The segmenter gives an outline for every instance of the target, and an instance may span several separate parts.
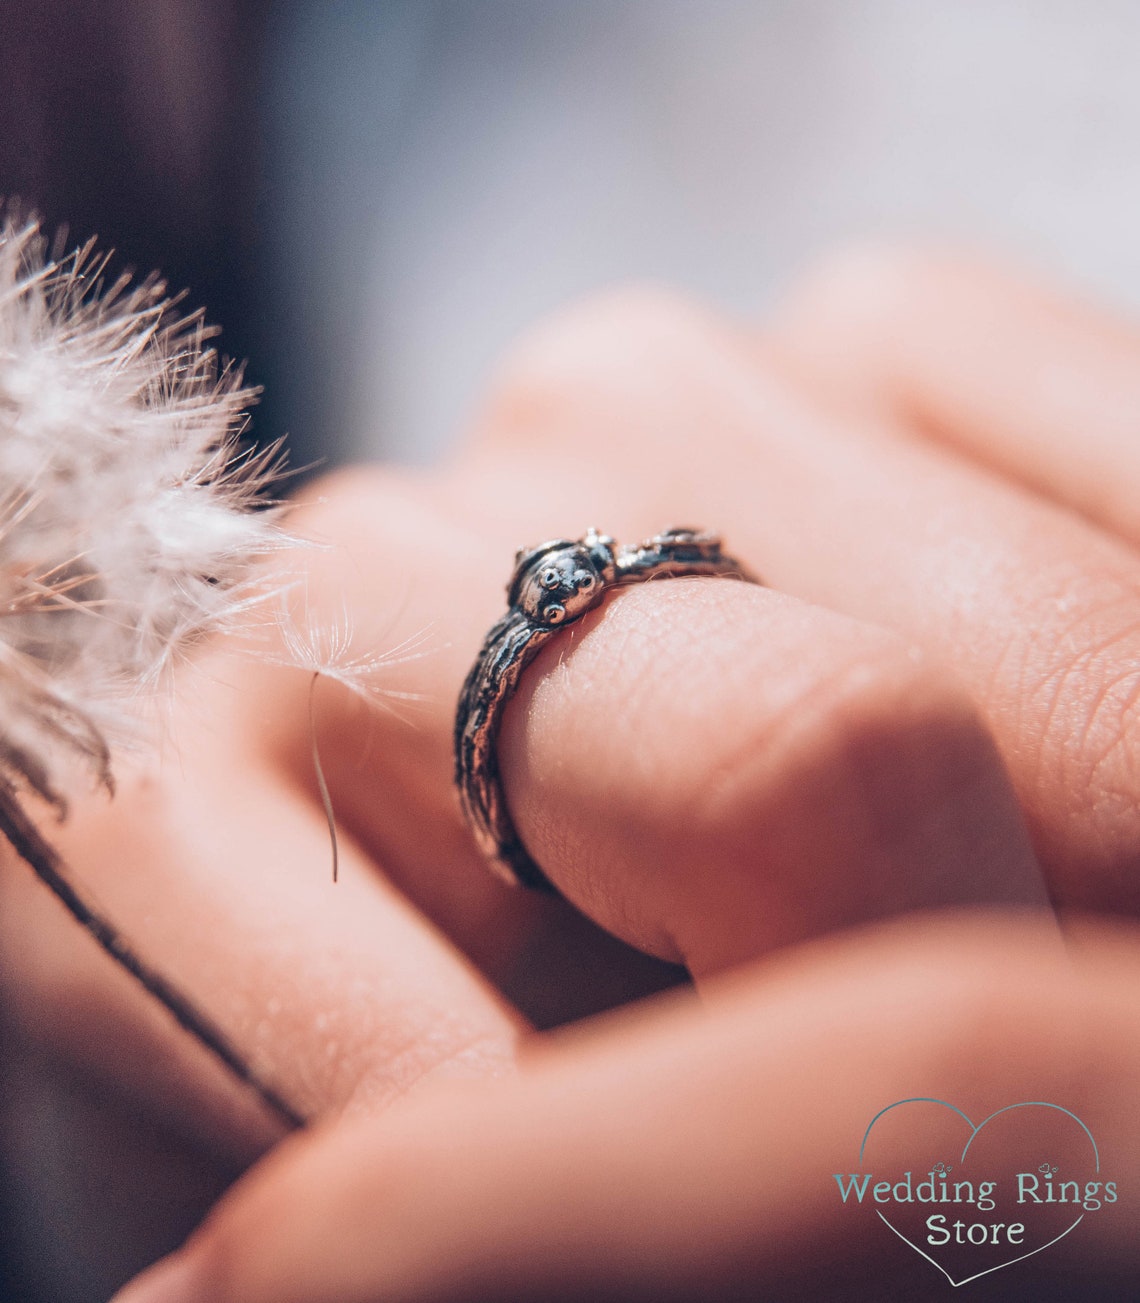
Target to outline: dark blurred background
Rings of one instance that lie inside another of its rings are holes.
[[[481,0],[0,0],[0,191],[80,242],[97,234],[123,267],[160,272],[223,329],[222,344],[266,390],[253,430],[263,440],[289,434],[295,466],[371,455],[429,461],[456,435],[497,353],[526,323],[570,297],[619,278],[667,280],[736,312],[761,312],[800,266],[831,244],[858,237],[949,238],[1012,253],[1124,307],[1140,306],[1140,7],[1131,0]],[[53,1299],[99,1297],[79,1269],[57,1262]],[[27,1299],[10,1267],[0,1297]],[[0,1174],[0,1236],[10,1226]]]
[[[1140,4],[1120,0],[648,0],[0,0],[0,187],[80,239],[94,233],[139,271],[158,268],[224,328],[223,343],[267,389],[255,429],[266,438],[289,432],[296,462],[375,455],[427,461],[453,437],[497,352],[525,323],[567,298],[617,278],[667,279],[739,312],[761,310],[800,265],[830,244],[861,235],[946,236],[1012,252],[1125,305],[1140,306],[1140,76]]]
[[[75,244],[95,235],[116,252],[115,267],[162,272],[173,290],[188,289],[188,305],[207,305],[211,319],[224,324],[226,351],[243,358],[265,352],[265,315],[261,308],[257,207],[262,185],[262,71],[269,3],[257,0],[0,0],[0,195],[41,216],[49,231],[65,226]]]

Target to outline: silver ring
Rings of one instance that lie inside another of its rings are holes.
[[[497,736],[504,709],[517,689],[523,673],[547,641],[601,603],[605,592],[616,586],[659,578],[689,576],[725,576],[753,583],[760,582],[740,561],[722,552],[719,536],[691,528],[670,528],[636,546],[623,546],[591,529],[580,540],[554,540],[516,553],[515,567],[507,587],[508,610],[491,629],[460,693],[455,724],[455,776],[462,808],[476,840],[495,872],[506,881],[549,892],[556,890],[522,844],[507,808],[496,753]]]

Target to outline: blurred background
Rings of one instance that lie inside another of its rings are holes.
[[[0,188],[81,238],[94,233],[140,271],[158,267],[224,328],[223,343],[268,390],[255,427],[264,438],[289,432],[295,464],[373,456],[429,461],[455,436],[494,358],[514,334],[542,312],[597,285],[630,277],[668,281],[735,311],[760,313],[800,267],[828,245],[865,235],[947,237],[1013,253],[1114,302],[1140,307],[1140,5],[1128,0],[463,0],[0,0]]]
[[[1140,5],[1130,0],[414,0],[0,0],[0,191],[79,241],[97,234],[123,268],[159,269],[223,330],[222,343],[267,390],[253,429],[264,440],[289,434],[294,466],[375,456],[429,462],[454,439],[502,347],[539,314],[595,287],[629,277],[670,282],[737,313],[761,314],[802,266],[831,245],[860,237],[949,238],[1012,254],[1125,308],[1140,309]],[[0,1265],[0,1299],[100,1299],[113,1283],[61,1248],[58,1261]],[[52,1144],[52,1109],[0,1099],[14,1135],[68,1165],[67,1143]],[[15,1209],[0,1175],[0,1234],[42,1216],[34,1201]],[[188,1231],[210,1195],[175,1216],[155,1194],[154,1225]],[[67,1244],[63,1227],[39,1226],[36,1239]]]

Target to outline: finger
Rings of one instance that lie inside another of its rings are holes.
[[[231,1193],[179,1256],[120,1295],[120,1303],[260,1303],[363,1303],[367,1300],[653,1299],[942,1297],[946,1280],[879,1223],[872,1210],[849,1207],[838,1197],[833,1173],[851,1169],[869,1120],[893,1101],[927,1093],[979,1118],[1018,1100],[1060,1100],[1090,1128],[1103,1156],[1104,1175],[1126,1192],[1140,1168],[1140,1132],[1132,1102],[1140,1082],[1140,972],[1136,937],[1098,936],[1096,949],[1069,960],[1038,930],[1001,917],[991,922],[957,922],[839,940],[740,976],[707,997],[702,1011],[672,997],[654,1012],[628,1013],[558,1040],[519,1078],[496,1089],[438,1095],[380,1121],[316,1134],[286,1146]],[[1096,1297],[1118,1298],[1140,1259],[1140,1236],[1124,1193],[1038,1261],[1018,1268],[1044,1299],[1076,1273]],[[875,1157],[888,1170],[913,1164],[914,1133],[898,1132]],[[1008,1135],[989,1154],[996,1174],[1016,1171]],[[978,1281],[971,1286],[981,1299],[1008,1298],[1009,1283]]]
[[[68,826],[48,832],[65,856],[72,879],[97,900],[135,951],[179,989],[292,1111],[309,1117],[355,1109],[375,1112],[441,1074],[499,1075],[512,1067],[519,1021],[467,962],[378,875],[348,839],[342,847],[344,879],[335,889],[328,880],[328,842],[322,814],[254,759],[241,738],[216,736],[213,720],[198,740],[179,727],[182,752],[139,774],[123,767],[117,801],[78,805]],[[59,1283],[60,1297],[101,1297],[193,1226],[226,1185],[281,1134],[280,1123],[106,956],[19,860],[6,856],[0,864],[0,946],[4,975],[0,1012],[4,1054],[0,1137],[6,1204],[19,1211],[5,1225],[5,1255],[22,1279]]]
[[[632,520],[632,529],[644,529],[645,505],[629,506],[623,485],[640,483],[656,517],[712,521],[773,585],[841,612],[894,627],[955,668],[994,731],[1058,901],[1098,908],[1140,910],[1140,803],[1136,801],[1140,684],[1140,568],[1133,552],[1063,511],[937,447],[893,438],[872,418],[842,417],[814,402],[776,362],[757,360],[754,344],[716,318],[662,295],[609,298],[568,313],[531,339],[508,370],[483,426],[477,473],[488,483],[526,455],[536,473],[558,474],[580,517]],[[590,438],[606,448],[605,476],[546,458],[532,439],[536,427],[553,448],[579,447]]]
[[[548,1026],[658,990],[679,980],[678,971],[624,945],[559,898],[514,890],[489,872],[462,819],[454,783],[453,730],[458,692],[485,632],[501,612],[514,545],[503,551],[438,508],[429,482],[413,475],[377,471],[348,473],[322,483],[289,520],[297,532],[318,544],[305,553],[290,619],[301,639],[315,640],[317,660],[330,659],[321,645],[334,628],[341,650],[315,694],[315,717],[308,710],[313,675],[290,664],[268,667],[253,657],[227,671],[236,690],[226,707],[239,713],[235,726],[273,766],[287,771],[298,792],[318,802],[312,719],[337,825],[366,851],[374,867],[461,949],[538,1026]],[[343,669],[364,665],[355,694],[342,682]]]
[[[345,820],[340,830],[341,879],[330,882],[328,829],[315,790],[308,708],[311,674],[219,648],[182,673],[163,755],[121,765],[116,801],[79,801],[67,826],[49,830],[83,892],[93,894],[135,951],[189,999],[293,1111],[308,1117],[355,1109],[377,1110],[440,1074],[508,1072],[521,1020],[462,954],[395,888]],[[6,1081],[41,1103],[42,1130],[12,1109],[4,1113],[0,1146],[17,1156],[6,1167],[24,1214],[18,1251],[33,1263],[46,1251],[43,1228],[67,1205],[54,1249],[113,1281],[206,1207],[201,1184],[216,1189],[281,1134],[249,1095],[109,961],[17,860],[4,859],[0,875]],[[514,969],[503,984],[528,982],[528,1005],[552,1020],[583,1004],[597,1008],[666,984],[659,972],[561,902],[541,901],[500,886],[474,859],[455,817],[450,781],[423,791],[418,826],[393,795],[416,791],[399,766],[367,775],[368,744],[386,754],[365,705],[321,682],[316,700],[325,755],[334,760],[337,712],[351,719],[354,744],[343,766],[354,782],[333,784],[336,801],[360,784],[364,807],[396,808],[393,825],[418,832],[420,870],[452,842],[462,844],[469,874],[452,877],[451,902],[496,899],[468,921],[469,932],[485,927]],[[82,1134],[84,1154],[44,1181],[34,1139],[53,1145],[62,1120]],[[401,592],[386,610],[367,592],[360,607],[380,625],[372,649],[383,651]],[[329,610],[310,612],[327,637],[344,614],[340,590],[329,581]],[[282,732],[301,740],[304,762],[286,762],[273,740]],[[149,1215],[125,1228],[116,1223],[116,1208],[144,1201]],[[422,731],[397,720],[406,756],[420,755]],[[435,839],[431,802],[446,801],[445,836]],[[588,969],[573,981],[555,979],[573,960]],[[271,625],[251,650],[272,654]],[[121,1202],[91,1197],[91,1190],[112,1191]]]
[[[776,315],[778,341],[813,380],[842,400],[875,403],[910,426],[1067,505],[1135,544],[1140,540],[1140,331],[1135,324],[980,259],[915,250],[865,249],[836,255],[808,276]]]
[[[377,1108],[412,1089],[420,1078],[442,1070],[503,1071],[512,1061],[520,1022],[476,972],[371,866],[349,838],[343,842],[344,880],[334,889],[328,878],[328,837],[322,816],[270,771],[251,762],[251,750],[239,736],[220,736],[213,719],[199,733],[186,721],[179,730],[181,752],[140,773],[125,769],[117,801],[86,804],[54,837],[77,878],[97,896],[122,933],[205,1011],[298,1113],[309,1117],[366,1102]],[[17,860],[4,870],[3,942],[6,968],[19,977],[6,992],[6,1016],[25,1039],[95,1081],[124,1090],[152,1109],[177,1089],[182,1128],[201,1142],[221,1132],[238,1144],[249,1128],[248,1112],[227,1076],[100,952]]]
[[[958,687],[891,635],[768,591],[727,581],[690,580],[632,588],[544,653],[508,714],[500,749],[508,798],[527,845],[559,888],[603,925],[638,945],[705,975],[793,941],[907,910],[976,902],[1043,903],[1038,875],[1004,771],[988,736]]]
[[[1040,882],[1005,775],[984,729],[957,687],[894,636],[739,582],[699,579],[641,585],[620,594],[552,642],[523,679],[522,695],[508,708],[500,750],[507,796],[523,839],[559,889],[606,929],[637,946],[703,974],[837,926],[916,908],[976,902],[1042,902]],[[503,565],[515,544],[475,543],[441,518],[407,533],[418,541],[406,564],[414,583],[407,618],[418,619],[415,602],[440,602],[435,575],[446,574],[446,651],[420,662],[415,672],[431,699],[416,733],[390,728],[373,744],[369,770],[348,772],[359,753],[337,720],[341,749],[328,768],[347,823],[430,911],[441,906],[413,882],[417,871],[433,875],[432,891],[445,899],[457,874],[488,872],[472,857],[452,787],[451,706],[484,632],[502,610]],[[337,495],[337,523],[353,541],[355,569],[376,576],[379,558],[400,556],[373,483]],[[428,812],[455,848],[424,868],[417,839]],[[391,812],[385,791],[390,773],[406,809]],[[556,527],[568,514],[548,492],[543,501]],[[368,600],[385,601],[373,582]]]

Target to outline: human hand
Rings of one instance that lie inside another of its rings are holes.
[[[181,770],[140,776],[113,812],[84,812],[68,834],[69,857],[95,878],[125,856],[158,858],[167,904],[148,899],[136,876],[134,912],[166,917],[160,952],[193,967],[187,932],[206,916],[212,979],[195,986],[279,1067],[284,1090],[319,1112],[366,1100],[374,1112],[393,1089],[392,1029],[414,1024],[411,1061],[430,1070],[458,1041],[480,1045],[467,1066],[493,1072],[511,1057],[518,1021],[380,877],[380,871],[522,1003],[546,960],[552,984],[572,982],[554,950],[580,958],[605,941],[578,928],[565,907],[508,892],[483,875],[454,816],[447,741],[454,690],[501,601],[502,558],[520,543],[597,524],[627,539],[700,516],[773,582],[856,618],[737,585],[679,581],[625,592],[531,668],[501,739],[507,790],[525,840],[565,894],[619,936],[689,967],[702,981],[781,944],[926,905],[1039,902],[1041,892],[1009,786],[978,712],[987,713],[1042,846],[1058,827],[1076,846],[1046,859],[1052,887],[1066,903],[1130,908],[1124,875],[1083,870],[1081,835],[1116,830],[1115,869],[1128,855],[1127,818],[1105,818],[1100,792],[1059,812],[1056,775],[1034,788],[1023,728],[1024,683],[985,660],[1003,635],[1038,646],[1040,609],[1007,602],[1041,577],[1040,539],[1029,530],[1047,521],[1044,554],[1100,591],[1105,557],[1127,578],[1126,551],[964,462],[899,440],[873,395],[840,399],[840,380],[826,371],[830,411],[818,403],[820,359],[807,345],[829,336],[802,325],[763,345],[704,315],[653,297],[582,312],[545,331],[517,356],[470,451],[445,479],[386,476],[334,488],[301,526],[336,544],[312,557],[310,590],[318,624],[348,605],[358,646],[391,645],[436,618],[438,654],[404,667],[399,686],[433,698],[415,731],[367,716],[346,696],[318,689],[322,752],[349,847],[345,871],[357,894],[324,895],[321,818],[309,780],[305,676],[209,661],[213,684],[178,728]],[[614,975],[609,999],[637,990],[628,953],[615,948],[589,965]],[[1070,768],[1087,758],[1062,716],[1042,731]],[[346,1036],[324,1059],[319,1016],[332,1013]],[[762,1081],[720,1063],[762,1112]],[[702,1019],[664,1020],[679,1053]],[[279,1190],[285,1210],[294,1186],[279,1163],[260,1188]],[[199,1243],[226,1243],[224,1211]],[[345,981],[389,998],[345,1000]],[[546,1103],[553,1145],[570,1134]],[[971,613],[990,641],[967,646]],[[1074,711],[1088,685],[1076,681],[1062,707]],[[606,1172],[584,1163],[582,1194]],[[257,1271],[257,1235],[239,1241]],[[226,810],[225,821],[203,826],[201,810]],[[952,658],[967,691],[937,667]],[[869,943],[889,973],[892,949]],[[986,600],[1004,616],[989,627]]]

